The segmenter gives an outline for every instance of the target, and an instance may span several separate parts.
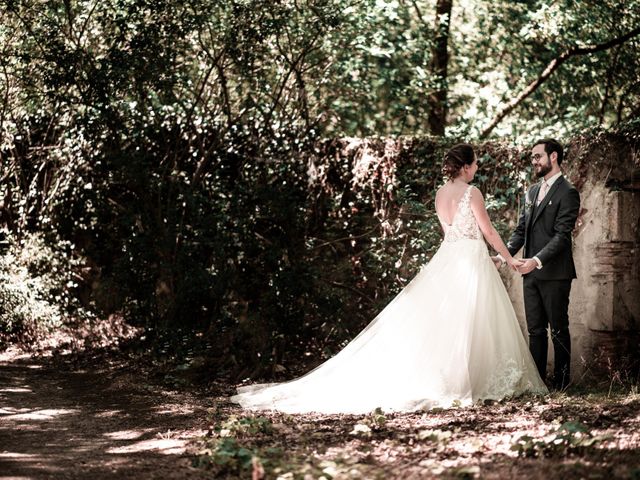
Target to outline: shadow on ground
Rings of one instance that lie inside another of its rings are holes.
[[[47,359],[23,359],[7,363],[0,363],[0,479],[9,477],[82,479],[127,478],[207,478],[203,471],[191,467],[192,456],[188,449],[188,442],[204,434],[206,422],[207,399],[196,398],[187,394],[163,391],[156,386],[147,385],[124,372],[115,373],[111,370],[95,370],[63,371],[47,364]]]

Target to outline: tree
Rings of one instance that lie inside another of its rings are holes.
[[[397,193],[424,207],[413,191],[396,190],[393,141],[370,144],[381,156],[344,157],[331,152],[329,137],[442,134],[473,139],[497,118],[485,136],[563,134],[594,125],[610,126],[637,117],[640,99],[637,1],[498,1],[310,0],[274,3],[268,0],[196,0],[156,2],[149,0],[66,1],[5,0],[0,3],[0,83],[0,177],[1,221],[16,235],[37,231],[54,243],[73,245],[74,254],[88,263],[73,273],[83,280],[95,307],[108,313],[117,310],[138,321],[164,329],[207,327],[213,332],[228,332],[249,354],[283,351],[281,333],[293,338],[311,330],[323,331],[346,293],[360,290],[353,277],[363,280],[368,267],[380,274],[379,298],[391,290],[391,242],[358,256],[350,239],[365,242],[376,231],[384,238],[390,228],[383,209]],[[439,148],[431,145],[420,152],[425,165],[409,174],[435,185]],[[339,281],[322,277],[334,254],[353,260],[337,266]],[[363,293],[354,316],[364,318],[377,298]],[[365,178],[356,193],[350,179],[356,166]],[[322,154],[334,159],[315,171],[313,160]],[[428,224],[428,238],[436,238],[436,221]]]
[[[617,0],[577,2],[567,0],[560,2],[470,2],[453,8],[451,46],[454,52],[450,64],[450,102],[451,110],[449,132],[478,136],[500,112],[539,78],[545,67],[572,50],[606,44],[633,31],[640,20],[640,3],[636,0],[630,2]],[[568,57],[556,69],[517,106],[517,114],[503,117],[490,133],[499,136],[519,136],[523,139],[530,135],[550,134],[563,136],[579,129],[598,125],[611,126],[637,116],[636,106],[640,98],[638,36],[633,36],[611,49],[602,49]]]
[[[436,23],[435,28],[436,34],[431,61],[430,70],[435,86],[435,91],[428,96],[429,116],[428,120],[430,132],[434,135],[443,136],[445,133],[445,129],[447,121],[447,98],[448,84],[447,69],[449,58],[448,50],[449,32],[452,8],[453,4],[452,0],[438,0],[436,8]]]
[[[601,52],[620,45],[639,35],[640,35],[640,28],[637,28],[626,34],[599,45],[576,47],[567,50],[558,57],[551,61],[537,79],[531,83],[519,94],[500,110],[496,116],[486,128],[481,132],[480,137],[483,138],[489,135],[499,122],[512,112],[516,108],[528,97],[532,94],[564,63],[573,57],[583,55],[587,55]],[[607,80],[606,90],[601,112],[600,123],[602,123],[609,98],[609,93],[613,76],[609,74]]]

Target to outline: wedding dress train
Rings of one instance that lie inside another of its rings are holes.
[[[437,252],[415,277],[379,314],[360,334],[335,356],[300,378],[288,382],[240,387],[231,400],[248,409],[272,409],[290,413],[318,412],[327,413],[364,413],[380,408],[385,411],[406,411],[470,404],[481,399],[498,399],[527,392],[542,393],[548,392],[534,364],[503,283],[490,257],[485,243],[470,206],[471,187],[467,187],[450,226],[446,228],[444,241]]]

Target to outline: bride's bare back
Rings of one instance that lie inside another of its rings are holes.
[[[449,181],[436,192],[435,205],[437,215],[445,233],[450,229],[460,208],[460,204],[468,188],[470,188],[469,205],[478,226],[484,237],[493,248],[505,258],[511,260],[511,256],[499,235],[493,226],[485,207],[483,196],[479,190],[475,187],[470,187],[467,183],[463,182]]]
[[[436,212],[444,230],[446,230],[446,226],[451,226],[460,203],[468,187],[468,184],[461,182],[452,182],[448,182],[437,191],[435,201]]]

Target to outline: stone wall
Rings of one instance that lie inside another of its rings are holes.
[[[579,190],[581,197],[581,210],[574,234],[574,254],[578,278],[573,282],[569,311],[572,340],[572,366],[574,381],[578,382],[594,378],[611,378],[637,371],[640,354],[639,334],[640,330],[640,151],[634,143],[620,137],[607,137],[594,142],[578,138],[570,146],[566,164],[566,174]],[[524,309],[522,297],[522,280],[519,275],[503,272],[507,286],[523,330],[525,330]]]
[[[591,133],[570,139],[564,164],[565,173],[581,194],[581,211],[574,234],[574,253],[578,278],[573,282],[569,314],[573,348],[572,365],[574,381],[578,382],[600,378],[611,379],[614,375],[639,369],[640,356],[640,122],[625,132]],[[392,166],[394,181],[427,208],[416,217],[432,215],[435,190],[442,181],[440,170],[441,159],[449,144],[428,139],[404,137],[399,139],[374,138],[366,139],[335,139],[323,145],[318,171],[322,170],[326,178],[321,183],[334,192],[351,192],[350,199],[356,198],[355,186],[360,171],[365,171],[371,179],[379,178],[375,170]],[[505,194],[510,187],[523,191],[521,174],[529,160],[523,149],[505,142],[491,142],[474,146],[482,162],[474,183],[485,195],[504,205],[490,210],[493,221],[510,222],[513,229],[517,220],[516,206],[519,193],[509,196]],[[503,268],[501,272],[518,316],[522,330],[526,333],[521,277]],[[419,262],[403,252],[407,241],[394,252],[387,238],[387,253],[391,258],[396,253],[404,278],[411,279]],[[391,195],[378,202],[387,206],[380,218],[401,219],[405,206]],[[425,232],[397,228],[388,237],[411,239]],[[440,229],[437,225],[438,234],[427,239],[435,244],[440,242]],[[359,214],[370,218],[371,212],[365,209]],[[495,195],[502,195],[497,201]]]

